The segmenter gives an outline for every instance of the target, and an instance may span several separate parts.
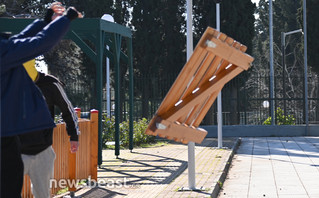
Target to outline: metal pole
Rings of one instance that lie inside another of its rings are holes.
[[[103,84],[102,80],[103,76],[102,68],[103,60],[103,51],[104,49],[103,42],[104,44],[103,39],[104,33],[103,35],[102,31],[97,31],[97,33],[98,37],[96,46],[98,46],[97,59],[96,64],[97,62],[97,69],[96,73],[97,77],[97,86],[96,84],[97,92],[97,102],[98,116],[99,117],[98,122],[98,165],[101,165],[102,163],[102,100],[103,96],[102,91]]]
[[[273,58],[273,25],[272,4],[272,0],[269,0],[269,23],[270,45],[270,82],[270,103],[271,121],[271,125],[274,125],[275,123],[275,118],[274,101],[274,75]]]
[[[106,104],[107,108],[107,117],[111,118],[111,114],[110,103],[111,103],[110,98],[110,64],[108,56],[106,59],[106,100],[107,106]],[[106,46],[106,49],[109,50],[109,46]]]
[[[115,34],[114,33],[113,38],[114,53],[115,73],[115,110],[114,108],[115,114],[115,132],[114,136],[115,144],[115,154],[117,158],[120,154],[120,109],[120,62],[119,64],[120,58],[120,49],[119,51],[120,45],[120,38]]]
[[[133,122],[134,104],[134,84],[133,61],[133,55],[132,42],[132,38],[128,38],[130,39],[127,39],[127,46],[128,50],[127,54],[129,59],[128,58],[129,74],[129,108],[130,106],[129,115],[129,148],[131,151],[132,153],[133,147],[133,127]]]
[[[219,92],[217,100],[218,116],[218,122],[217,120],[218,128],[218,148],[222,148],[223,147],[222,142],[222,126],[223,122],[222,117],[222,91]],[[216,3],[216,28],[219,32],[220,30],[220,3]]]
[[[282,59],[283,75],[283,95],[284,109],[284,113],[285,117],[287,115],[286,102],[286,101],[288,97],[286,97],[286,93],[285,76],[285,72],[286,68],[285,61],[285,38],[288,34],[289,35],[297,33],[302,33],[302,29],[298,29],[298,30],[291,31],[286,33],[284,32],[281,33],[281,39],[282,55]]]
[[[283,31],[281,34],[281,38],[282,54],[282,65],[283,69],[282,72],[283,70],[282,78],[283,76],[282,82],[283,80],[283,95],[284,109],[284,113],[285,117],[287,113],[286,112],[286,93],[285,78],[285,34]]]
[[[303,3],[303,23],[304,41],[304,83],[305,95],[304,93],[305,100],[304,98],[305,103],[304,105],[305,111],[305,115],[306,131],[306,135],[308,135],[308,127],[309,123],[308,112],[308,92],[307,75],[307,27],[306,10],[306,0],[304,0]]]
[[[195,189],[195,143],[193,142],[189,142],[188,145],[188,177],[189,189]],[[193,52],[193,44],[192,25],[192,0],[187,0],[187,59],[188,61]]]
[[[110,119],[111,115],[111,111],[110,104],[111,103],[110,96],[110,64],[109,59],[110,58],[106,57],[106,105],[107,115]],[[101,19],[106,21],[113,22],[114,24],[114,19],[111,15],[107,14],[104,14],[101,18]],[[107,44],[106,48],[109,52],[109,47]]]

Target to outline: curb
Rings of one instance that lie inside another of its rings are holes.
[[[227,161],[226,162],[223,170],[222,173],[219,178],[215,184],[213,184],[214,188],[211,194],[211,197],[213,198],[217,198],[221,188],[222,188],[222,184],[223,184],[226,178],[232,160],[234,155],[236,152],[241,142],[241,138],[238,138],[235,143],[235,144],[232,148],[232,150]]]

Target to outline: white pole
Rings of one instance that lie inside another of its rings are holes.
[[[195,189],[195,143],[193,142],[189,142],[188,145],[188,178],[189,188],[190,190]],[[187,0],[187,59],[188,61],[193,52],[193,42],[192,23],[192,0]]]
[[[308,127],[309,123],[308,112],[308,92],[307,75],[307,26],[306,9],[306,0],[303,0],[303,23],[304,41],[304,85],[305,97],[305,115],[306,131],[306,135],[308,135]]]
[[[270,103],[271,125],[274,125],[275,123],[275,118],[274,95],[274,75],[273,58],[273,23],[272,6],[272,0],[269,0],[269,25],[270,49],[270,87]]]
[[[222,148],[223,147],[222,142],[222,90],[218,95],[217,102],[218,114],[218,118],[217,122],[218,126],[218,148]],[[220,30],[220,3],[216,3],[216,28],[219,32]]]
[[[111,115],[111,110],[110,103],[111,105],[110,92],[110,66],[109,59],[110,58],[106,57],[106,95],[107,111],[107,115],[110,119]],[[113,22],[114,24],[114,19],[111,15],[107,14],[104,14],[101,18],[101,19],[106,21]],[[106,49],[109,50],[109,46],[106,46]]]
[[[192,25],[192,0],[187,0],[187,61],[189,60],[193,52],[193,42]]]

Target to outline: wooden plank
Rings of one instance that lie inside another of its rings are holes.
[[[182,113],[180,114],[185,113],[183,109],[190,109],[195,105],[196,105],[198,100],[202,101],[202,97],[206,98],[205,97],[211,93],[215,92],[219,90],[223,87],[225,83],[232,79],[235,76],[242,71],[242,69],[237,67],[229,68],[229,72],[225,70],[221,72],[219,76],[217,76],[214,80],[206,82],[201,88],[199,91],[194,94],[190,95],[187,97],[185,99],[182,103],[166,112],[166,114],[161,118],[166,119],[174,120],[178,119],[179,115],[177,114]]]
[[[217,55],[233,64],[243,68],[245,70],[247,70],[250,66],[250,65],[253,60],[254,59],[250,56],[241,52],[240,50],[233,50],[236,49],[228,45],[223,45],[222,41],[218,40],[220,39],[213,38],[209,41],[216,47],[212,47],[208,44],[207,48],[206,49],[211,52]]]
[[[76,191],[76,186],[73,185],[76,178],[76,153],[71,153],[70,148],[68,154],[68,166],[69,176],[68,178],[70,182],[68,188],[69,186],[69,191],[74,192]]]
[[[207,133],[208,132],[203,129],[198,129],[185,125],[183,125],[177,122],[172,122],[168,120],[164,120],[159,117],[157,117],[157,123],[162,124],[166,126],[166,129],[157,129],[157,132],[159,136],[164,138],[171,139],[178,142],[182,142],[182,143],[186,144],[190,141],[192,141],[196,143],[201,143],[207,134]],[[147,134],[151,135],[149,131]]]
[[[200,124],[209,110],[216,99],[221,89],[218,91],[214,92],[210,95],[208,100],[206,104],[203,108],[201,112],[198,115],[193,124],[195,127],[200,125]]]
[[[186,124],[196,127],[198,127],[198,125],[195,125],[196,121],[205,107],[206,107],[210,99],[210,96],[207,96],[203,103],[202,103],[196,106],[198,106],[198,110],[197,108],[196,113],[195,111],[191,117],[190,115],[187,121]]]
[[[189,60],[184,66],[177,78],[179,80],[176,80],[167,94],[162,103],[155,114],[160,115],[168,110],[168,109],[173,107],[181,98],[189,82],[192,81],[192,75],[189,74],[194,74],[198,67],[201,63],[203,59],[207,56],[207,50],[206,50],[198,44],[197,43],[197,47],[194,50],[194,51]],[[206,33],[210,37],[216,37],[221,34],[220,33],[212,28],[207,28]],[[203,36],[199,42],[199,43],[204,42]],[[178,96],[180,97],[175,97]]]
[[[211,65],[212,61],[215,57],[215,55],[211,53],[208,53],[207,55],[201,64],[201,65],[198,66],[197,70],[193,75],[193,79],[189,86],[188,85],[187,89],[184,94],[181,98],[182,101],[186,96],[187,96],[191,94],[192,92],[196,90],[196,88],[199,88],[199,83],[203,80],[203,76],[205,76],[205,74]]]
[[[96,110],[92,110],[91,113],[91,127],[90,148],[91,152],[90,159],[90,168],[91,178],[97,181],[97,176],[98,158],[98,111]]]
[[[199,143],[203,140],[207,132],[197,128],[211,106],[224,85],[240,73],[249,68],[253,58],[245,53],[247,47],[234,40],[226,35],[211,28],[207,28],[205,32],[196,47],[193,54],[189,60],[184,66],[180,74],[177,78],[152,119],[145,133],[151,135],[157,135],[164,138],[171,139],[185,143],[191,141]]]
[[[192,74],[196,71],[197,67],[192,66],[197,63],[198,64],[200,64],[200,60],[201,60],[208,54],[202,49],[201,49],[194,50],[193,57],[190,61],[186,63],[186,64],[178,76],[177,79],[181,79],[179,80],[174,82],[174,83],[167,94],[159,108],[156,114],[160,115],[164,113],[169,109],[173,107],[178,101],[182,95],[186,88],[188,84],[192,79],[192,78],[193,77],[188,74]]]
[[[194,116],[196,116],[201,109],[203,104],[207,102],[204,101],[207,99],[203,98],[198,98],[197,102],[199,103],[193,107],[189,108],[191,109],[186,109],[186,108],[179,112],[180,117],[177,119],[175,120],[181,123],[186,123],[184,124],[190,125],[192,124],[192,120]]]

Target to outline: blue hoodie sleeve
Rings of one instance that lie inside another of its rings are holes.
[[[60,41],[67,32],[70,24],[70,20],[66,16],[62,16],[45,26],[42,31],[38,32],[35,36],[31,37],[24,38],[18,39],[12,39],[8,40],[2,45],[1,54],[1,74],[12,68],[20,66],[25,62],[34,58],[48,51],[56,44]]]
[[[23,38],[32,37],[34,36],[44,28],[47,24],[44,20],[37,19],[30,24],[22,31],[18,34],[14,35],[11,37],[10,36],[10,40],[19,39]]]

